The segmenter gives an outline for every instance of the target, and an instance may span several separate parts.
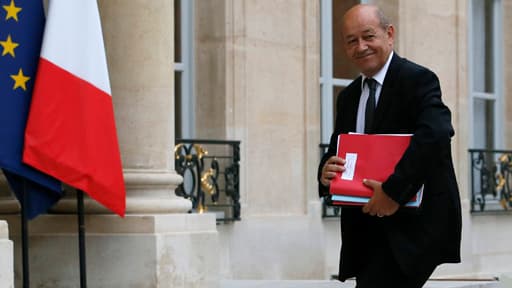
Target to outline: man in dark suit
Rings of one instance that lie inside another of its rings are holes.
[[[336,156],[337,136],[341,133],[353,132],[383,134],[413,134],[410,144],[391,175],[383,183],[369,179],[363,182],[375,192],[365,207],[343,207],[341,213],[341,232],[342,244],[339,275],[341,281],[351,277],[356,277],[357,288],[381,287],[406,288],[422,287],[437,266],[442,263],[460,263],[461,217],[460,200],[451,155],[451,138],[454,134],[451,122],[451,113],[441,100],[440,84],[436,75],[426,68],[402,58],[393,52],[394,28],[378,7],[370,5],[355,5],[344,15],[342,32],[345,50],[349,58],[360,70],[362,74],[340,93],[337,100],[337,111],[335,127],[328,151],[321,160],[318,173],[320,196],[327,196],[330,182],[337,172],[344,171],[345,160]],[[414,195],[423,184],[424,194],[421,206],[417,209],[403,207]]]

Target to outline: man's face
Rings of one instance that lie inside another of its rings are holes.
[[[344,23],[342,31],[345,50],[349,58],[360,70],[365,76],[370,77],[374,76],[385,64],[389,55],[393,48],[394,27],[390,25],[384,28],[380,25],[380,21],[374,8],[366,6],[359,6],[353,8],[346,13],[344,19]]]

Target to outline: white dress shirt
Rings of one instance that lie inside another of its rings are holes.
[[[365,111],[366,103],[369,97],[369,89],[367,85],[364,85],[364,81],[367,77],[364,75],[360,75],[362,76],[361,83],[361,89],[362,93],[360,98],[359,103],[357,114],[356,131],[354,132],[360,133],[364,133],[365,123]],[[380,94],[384,80],[391,60],[393,55],[393,50],[389,56],[385,64],[380,71],[377,72],[372,78],[377,81],[375,96],[375,104],[376,109],[378,106]]]

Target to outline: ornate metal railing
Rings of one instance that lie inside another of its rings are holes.
[[[192,212],[198,213],[209,212],[216,213],[217,221],[229,221],[240,220],[240,215],[241,209],[239,199],[240,198],[239,183],[240,141],[209,140],[193,139],[176,139],[176,145],[174,150],[175,160],[175,168],[178,174],[182,175],[184,179],[183,183],[176,189],[176,194],[192,201]]]
[[[471,212],[500,211],[506,211],[512,209],[512,196],[511,192],[512,184],[512,151],[507,150],[469,149],[470,156],[471,188]]]
[[[330,218],[339,217],[341,211],[341,207],[332,205],[332,202],[329,196],[324,196],[326,197],[322,197],[322,217],[325,218]],[[320,149],[320,157],[321,159],[326,152],[327,152],[329,144],[325,144],[323,143],[319,145]]]

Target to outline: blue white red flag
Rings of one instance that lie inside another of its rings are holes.
[[[94,199],[121,216],[125,214],[125,186],[115,124],[112,98],[98,7],[96,0],[50,0],[48,14],[31,109],[26,128],[23,161],[28,164],[72,186],[85,192]]]

